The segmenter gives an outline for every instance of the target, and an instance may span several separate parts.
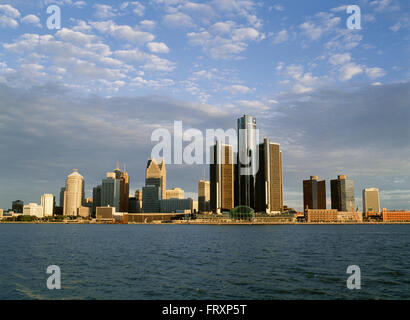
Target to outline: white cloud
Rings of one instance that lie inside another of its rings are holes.
[[[103,4],[96,4],[95,3],[94,8],[96,8],[95,16],[98,18],[102,19],[109,18],[116,16],[116,11],[112,6]]]
[[[252,90],[246,86],[242,85],[232,85],[224,87],[224,90],[229,92],[232,94],[246,94],[251,92]]]
[[[346,64],[340,68],[340,73],[341,71],[340,77],[339,77],[341,81],[344,81],[349,80],[356,75],[363,73],[363,69],[361,66],[354,63],[349,63],[347,64]]]
[[[109,21],[95,22],[90,22],[89,24],[99,31],[105,34],[108,34],[114,37],[121,38],[127,40],[131,42],[136,42],[143,43],[152,41],[155,38],[153,34],[148,32],[138,30],[137,28],[133,28],[128,25],[118,25],[110,19]]]
[[[334,65],[340,65],[345,64],[345,63],[350,61],[351,59],[351,57],[349,53],[345,53],[343,54],[336,54],[332,55],[329,59],[329,62]]]
[[[32,14],[30,14],[21,19],[21,22],[24,23],[32,24],[36,26],[41,26],[40,21],[40,19],[36,16]]]
[[[169,52],[169,48],[168,47],[165,43],[161,42],[149,42],[147,45],[148,48],[151,52],[156,53],[167,53]]]
[[[12,18],[16,18],[20,17],[20,11],[8,4],[2,5],[0,3],[0,12],[2,12],[6,15]]]
[[[287,30],[284,29],[279,32],[278,32],[274,38],[273,42],[276,44],[282,43],[285,42],[289,38]]]
[[[141,4],[142,3],[135,1],[131,1],[133,2],[124,2],[120,7],[122,10],[127,9],[130,7],[132,8],[132,12],[139,16],[143,16],[145,12],[145,6]]]
[[[9,27],[14,28],[18,27],[18,22],[14,19],[10,17],[4,15],[0,15],[0,26],[5,27]]]
[[[367,76],[371,79],[375,79],[377,78],[382,77],[387,73],[382,68],[376,67],[372,67],[374,68],[366,68],[365,71]]]
[[[183,27],[187,28],[194,27],[195,25],[194,21],[192,20],[190,16],[181,12],[177,12],[175,13],[168,14],[163,18],[163,23],[168,26]]]

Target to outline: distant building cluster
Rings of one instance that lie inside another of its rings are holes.
[[[363,209],[360,213],[356,206],[354,192],[354,181],[343,175],[338,175],[337,179],[330,180],[330,209],[327,202],[326,181],[311,175],[309,180],[303,180],[303,213],[298,213],[284,205],[283,194],[283,178],[282,153],[279,143],[272,142],[266,136],[260,144],[256,135],[256,118],[245,114],[237,120],[238,137],[236,153],[233,146],[218,139],[210,149],[211,161],[209,168],[210,181],[204,178],[198,181],[198,196],[197,201],[191,198],[185,198],[185,191],[180,188],[167,189],[167,175],[165,162],[161,159],[148,159],[145,171],[145,185],[130,196],[130,178],[125,168],[121,171],[118,161],[115,170],[106,173],[100,184],[93,188],[92,198],[85,198],[83,177],[76,168],[66,177],[65,186],[60,189],[58,206],[52,194],[43,194],[40,199],[40,204],[34,203],[25,204],[22,200],[12,201],[12,208],[5,212],[0,208],[0,216],[30,216],[41,218],[56,216],[81,217],[86,219],[95,218],[100,221],[146,222],[167,220],[189,216],[193,214],[223,216],[253,218],[255,212],[261,221],[266,217],[273,216],[279,221],[292,219],[292,212],[296,213],[294,220],[316,223],[351,222],[361,222],[365,220],[372,220],[388,222],[410,221],[410,211],[390,211],[380,206],[379,192],[378,188],[365,188],[362,192]]]

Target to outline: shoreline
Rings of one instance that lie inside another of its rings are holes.
[[[196,222],[192,221],[176,222],[168,222],[164,223],[160,222],[142,223],[116,223],[94,222],[42,222],[20,221],[0,221],[0,224],[64,224],[99,225],[301,225],[299,226],[308,225],[409,225],[410,222],[359,222],[361,223],[353,222]]]

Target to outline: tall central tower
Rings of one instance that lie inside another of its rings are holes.
[[[237,120],[238,128],[238,155],[237,164],[238,168],[237,173],[238,189],[238,201],[239,205],[245,205],[254,208],[255,206],[255,193],[256,175],[259,167],[258,158],[256,119],[251,116],[245,115]]]

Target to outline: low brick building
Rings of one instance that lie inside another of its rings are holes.
[[[390,211],[385,208],[383,208],[382,212],[383,222],[410,222],[410,211],[400,210],[392,210]]]

